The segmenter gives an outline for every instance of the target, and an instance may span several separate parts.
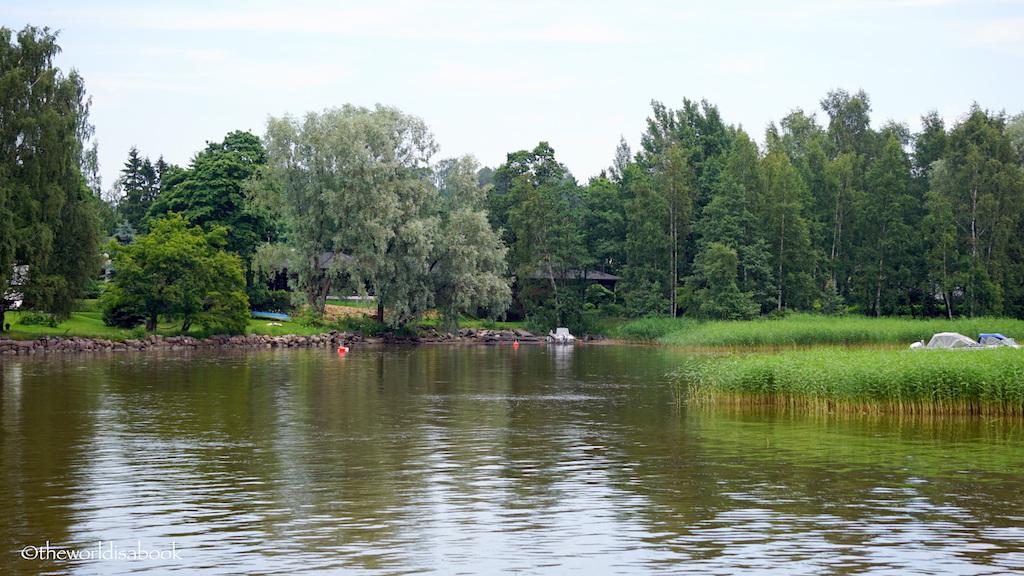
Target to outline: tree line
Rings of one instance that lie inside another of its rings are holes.
[[[270,118],[263,137],[236,131],[200,150],[185,168],[129,150],[112,199],[102,200],[84,82],[74,71],[65,75],[51,63],[59,49],[50,30],[28,27],[16,35],[2,28],[0,156],[0,267],[23,272],[4,279],[4,312],[16,297],[30,307],[66,317],[75,298],[101,290],[108,324],[154,328],[161,319],[243,330],[247,310],[302,306],[321,315],[329,295],[374,295],[381,319],[397,327],[438,309],[450,329],[464,315],[525,319],[544,329],[560,325],[587,330],[601,316],[634,317],[661,315],[733,320],[798,311],[929,317],[1024,315],[1024,241],[1024,118],[974,106],[949,128],[935,111],[922,116],[920,133],[894,122],[872,129],[868,94],[835,89],[820,100],[822,116],[797,109],[766,128],[762,146],[741,127],[727,123],[714,104],[685,99],[677,110],[654,101],[636,152],[621,140],[610,167],[585,183],[578,182],[547,143],[509,154],[503,165],[480,168],[472,156],[435,160],[438,146],[424,121],[388,106],[365,108],[349,105],[295,117]],[[97,285],[103,234],[114,238],[107,248],[113,278]],[[291,295],[270,290],[267,279],[286,271]],[[598,273],[616,282],[591,282]]]
[[[823,117],[797,109],[768,127],[761,147],[740,127],[727,123],[713,104],[685,99],[677,110],[655,101],[637,152],[621,141],[613,165],[585,185],[578,185],[545,142],[532,150],[509,154],[507,163],[483,175],[492,186],[489,215],[510,248],[509,262],[520,286],[517,302],[525,315],[540,315],[565,325],[601,304],[579,289],[575,270],[595,270],[619,276],[614,298],[604,305],[627,316],[682,315],[711,319],[739,319],[797,311],[931,317],[1024,315],[1024,270],[1021,266],[1024,201],[1024,113],[1011,117],[974,106],[949,128],[935,111],[924,114],[920,133],[891,121],[878,130],[871,129],[869,95],[836,89],[820,100]]]
[[[508,306],[512,295],[506,275],[505,248],[488,221],[474,159],[467,157],[430,162],[438,147],[424,121],[391,107],[362,108],[349,105],[299,117],[270,118],[263,140],[248,132],[232,132],[223,142],[211,143],[185,168],[152,161],[132,148],[116,185],[124,192],[110,213],[115,231],[113,288],[104,295],[106,318],[110,324],[131,328],[144,320],[151,329],[162,316],[239,329],[248,308],[279,311],[302,306],[311,317],[323,317],[328,296],[374,296],[378,320],[398,328],[436,309],[451,330],[463,314],[499,316]],[[176,247],[205,234],[236,260],[216,263],[196,257],[181,261],[189,253]],[[232,290],[231,302],[248,301],[248,307],[221,305],[214,310],[208,294],[222,299],[228,286],[212,289],[212,282],[247,274]],[[140,265],[137,259],[176,269],[173,274],[126,275]],[[291,294],[269,291],[267,280],[285,274]],[[148,240],[155,232],[175,234],[173,242],[165,236],[155,245]]]

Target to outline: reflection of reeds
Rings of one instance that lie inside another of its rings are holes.
[[[694,348],[754,348],[777,349],[820,345],[843,346],[869,345],[907,347],[911,342],[930,338],[934,333],[949,331],[960,332],[975,339],[980,332],[999,332],[1024,338],[1024,320],[998,319],[916,320],[900,318],[832,317],[804,314],[795,314],[781,319],[738,322],[699,322],[680,319],[646,319],[627,324],[619,328],[619,338],[654,341],[664,344]]]
[[[923,414],[987,414],[1024,415],[1024,350],[1014,349],[942,351],[888,351],[817,349],[773,354],[731,355],[699,363],[680,376],[680,382],[688,388],[688,402],[748,405],[767,405],[784,408],[818,409],[832,411],[878,411]]]

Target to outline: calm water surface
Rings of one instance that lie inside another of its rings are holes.
[[[670,350],[637,347],[357,348],[343,359],[330,350],[54,356],[0,361],[0,554],[2,574],[675,574],[1003,574],[1024,571],[1024,430],[1019,420],[791,414],[687,407],[666,377],[691,359]]]

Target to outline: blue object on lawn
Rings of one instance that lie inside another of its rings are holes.
[[[290,315],[279,313],[261,312],[251,311],[250,314],[253,318],[260,319],[265,319],[281,321],[291,321]]]

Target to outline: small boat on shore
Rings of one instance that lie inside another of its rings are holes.
[[[978,341],[955,332],[936,333],[927,344],[922,340],[911,344],[910,349],[989,349],[1001,347],[1010,347],[1017,348],[1021,347],[1014,340],[1000,333],[980,333]]]
[[[1000,347],[1005,346],[1019,349],[1020,345],[1016,343],[1014,339],[1006,336],[1000,333],[983,333],[979,335],[978,341],[980,345],[988,347]]]
[[[952,332],[935,333],[927,344],[922,340],[909,345],[911,349],[961,349],[980,348],[981,346],[978,342],[968,337],[958,333]]]
[[[576,337],[571,334],[567,328],[563,327],[558,327],[555,332],[549,332],[547,339],[548,342],[557,343],[572,343],[576,341]]]

